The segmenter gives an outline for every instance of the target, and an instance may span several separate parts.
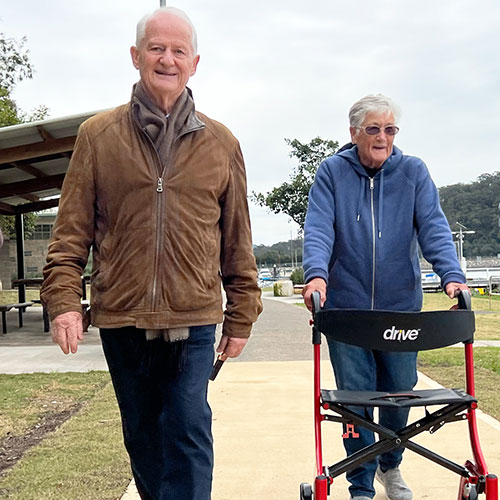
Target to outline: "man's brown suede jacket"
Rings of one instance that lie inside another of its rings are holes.
[[[92,324],[105,328],[128,326],[150,329],[212,324],[222,321],[221,281],[227,297],[223,334],[233,337],[248,337],[253,323],[262,309],[252,246],[246,192],[245,168],[238,141],[223,125],[197,112],[193,112],[175,142],[167,171],[161,176],[158,155],[145,134],[132,121],[130,103],[97,115],[83,123],[80,128],[72,158],[63,186],[59,211],[49,247],[41,296],[52,318],[69,311],[81,311],[81,277],[92,245],[93,267],[91,286]]]

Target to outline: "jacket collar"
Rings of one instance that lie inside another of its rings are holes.
[[[204,128],[206,125],[199,117],[196,112],[195,108],[194,106],[187,120],[186,121],[185,125],[180,132],[180,135],[183,135]],[[193,101],[194,102],[192,91],[189,87],[186,87],[187,92]]]

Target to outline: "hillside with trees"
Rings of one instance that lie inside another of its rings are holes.
[[[470,260],[478,256],[488,257],[500,255],[500,229],[499,225],[500,191],[500,172],[495,172],[491,174],[482,174],[473,183],[462,184],[462,183],[441,187],[439,191],[442,208],[453,231],[457,230],[457,222],[461,223],[469,230],[475,231],[475,234],[467,234],[464,240],[464,256]]]
[[[255,255],[258,267],[272,267],[275,263],[278,267],[286,264],[290,265],[293,261],[296,267],[302,264],[303,238],[298,238],[292,240],[276,243],[270,246],[260,245],[255,245],[253,250]]]

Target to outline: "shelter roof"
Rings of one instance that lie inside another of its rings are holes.
[[[94,111],[70,116],[33,122],[12,126],[0,128],[0,214],[7,215],[37,211],[57,206],[64,177],[67,170],[80,124],[98,112]]]

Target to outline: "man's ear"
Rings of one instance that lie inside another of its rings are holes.
[[[130,47],[130,52],[133,64],[135,68],[135,69],[139,69],[138,58],[138,51],[137,47],[133,46]]]
[[[200,58],[200,57],[198,54],[194,59],[193,61],[192,68],[190,75],[191,76],[193,76],[196,72],[197,66],[199,62]]]

